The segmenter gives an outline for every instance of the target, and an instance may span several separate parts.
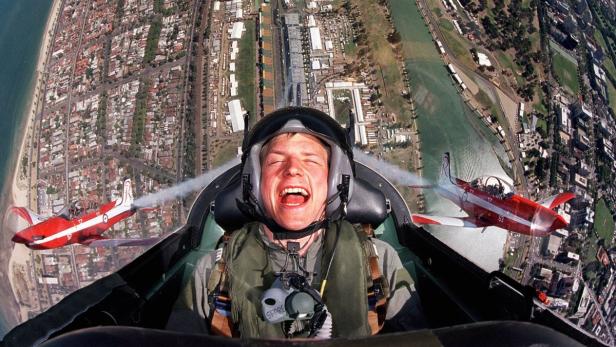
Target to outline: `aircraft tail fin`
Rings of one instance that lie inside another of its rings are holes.
[[[38,224],[39,223],[45,219],[36,214],[32,211],[24,207],[21,207],[11,206],[9,210],[11,213],[15,214],[20,217],[24,220],[30,225]]]
[[[132,187],[131,180],[129,179],[125,179],[124,181],[123,188],[123,192],[122,196],[121,205],[126,206],[132,206],[134,200],[132,191]]]
[[[446,185],[455,184],[455,183],[452,178],[451,174],[450,163],[450,156],[449,152],[445,152],[443,156],[441,169],[439,175],[439,184],[442,185]]]
[[[575,198],[575,194],[571,192],[565,192],[550,197],[539,202],[541,205],[549,209],[554,209],[559,206],[565,203],[574,198]]]

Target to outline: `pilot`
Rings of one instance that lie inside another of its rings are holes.
[[[351,145],[344,129],[328,115],[314,109],[294,107],[276,111],[259,121],[244,140],[242,163],[242,199],[238,199],[238,208],[255,221],[226,235],[221,247],[200,259],[190,282],[179,299],[168,323],[168,329],[190,332],[200,331],[222,336],[274,338],[311,337],[321,338],[338,337],[361,337],[385,331],[407,330],[424,327],[419,300],[411,278],[394,249],[388,244],[372,236],[368,229],[355,227],[345,220],[346,204],[351,196],[354,175]]]
[[[76,218],[80,216],[82,214],[84,210],[80,201],[73,201],[70,206],[69,209],[69,218]]]
[[[490,185],[486,185],[485,190],[487,193],[493,196],[495,196],[502,199],[504,196],[504,188],[502,185],[492,184]]]

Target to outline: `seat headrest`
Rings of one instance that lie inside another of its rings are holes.
[[[345,219],[353,224],[370,224],[375,228],[383,222],[387,216],[387,210],[385,197],[383,193],[365,181],[356,177],[354,191],[351,199],[347,207],[347,215]],[[236,175],[222,191],[217,196],[215,200],[214,211],[215,220],[219,226],[228,231],[240,229],[244,225],[252,220],[246,216],[238,209],[236,200],[242,200],[242,193],[239,175]]]

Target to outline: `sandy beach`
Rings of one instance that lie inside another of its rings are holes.
[[[23,119],[21,127],[22,131],[22,135],[20,148],[15,167],[13,171],[12,198],[12,203],[18,206],[25,206],[28,204],[27,197],[28,182],[19,173],[19,165],[25,152],[31,152],[32,147],[33,127],[36,114],[39,113],[42,107],[42,94],[44,91],[44,73],[52,44],[54,30],[61,6],[62,0],[54,0],[46,23],[44,35],[40,47],[36,69],[36,81],[32,89],[27,114]]]
[[[28,195],[28,190],[36,184],[36,172],[30,172],[31,166],[29,165],[25,176],[20,170],[22,159],[25,154],[28,158],[28,162],[32,162],[33,142],[35,136],[34,127],[37,114],[41,112],[44,89],[44,73],[52,47],[55,27],[63,0],[54,0],[47,20],[44,33],[39,51],[35,75],[36,80],[33,84],[30,94],[29,107],[23,116],[19,132],[16,138],[16,143],[20,143],[19,153],[12,153],[11,162],[15,165],[11,173],[12,185],[5,185],[1,205],[2,210],[6,211],[11,205],[28,207],[35,210],[36,194],[35,188]],[[2,235],[0,247],[7,253],[13,247],[10,259],[0,259],[0,267],[8,270],[8,281],[1,281],[0,288],[0,294],[7,298],[13,297],[16,299],[3,302],[7,305],[12,305],[11,309],[5,309],[5,313],[12,312],[12,316],[6,317],[10,328],[28,318],[21,311],[15,296],[15,284],[13,280],[14,264],[24,264],[31,258],[29,249],[20,245],[15,248],[10,240],[12,235]]]

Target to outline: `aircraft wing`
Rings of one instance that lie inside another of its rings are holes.
[[[158,237],[151,238],[129,239],[118,239],[96,238],[91,238],[80,243],[90,247],[116,247],[139,246],[150,246],[154,244],[161,239]]]
[[[471,228],[475,228],[480,227],[467,218],[463,217],[453,217],[435,216],[419,214],[412,214],[411,216],[412,222],[416,224],[427,225],[439,225],[461,227]]]

